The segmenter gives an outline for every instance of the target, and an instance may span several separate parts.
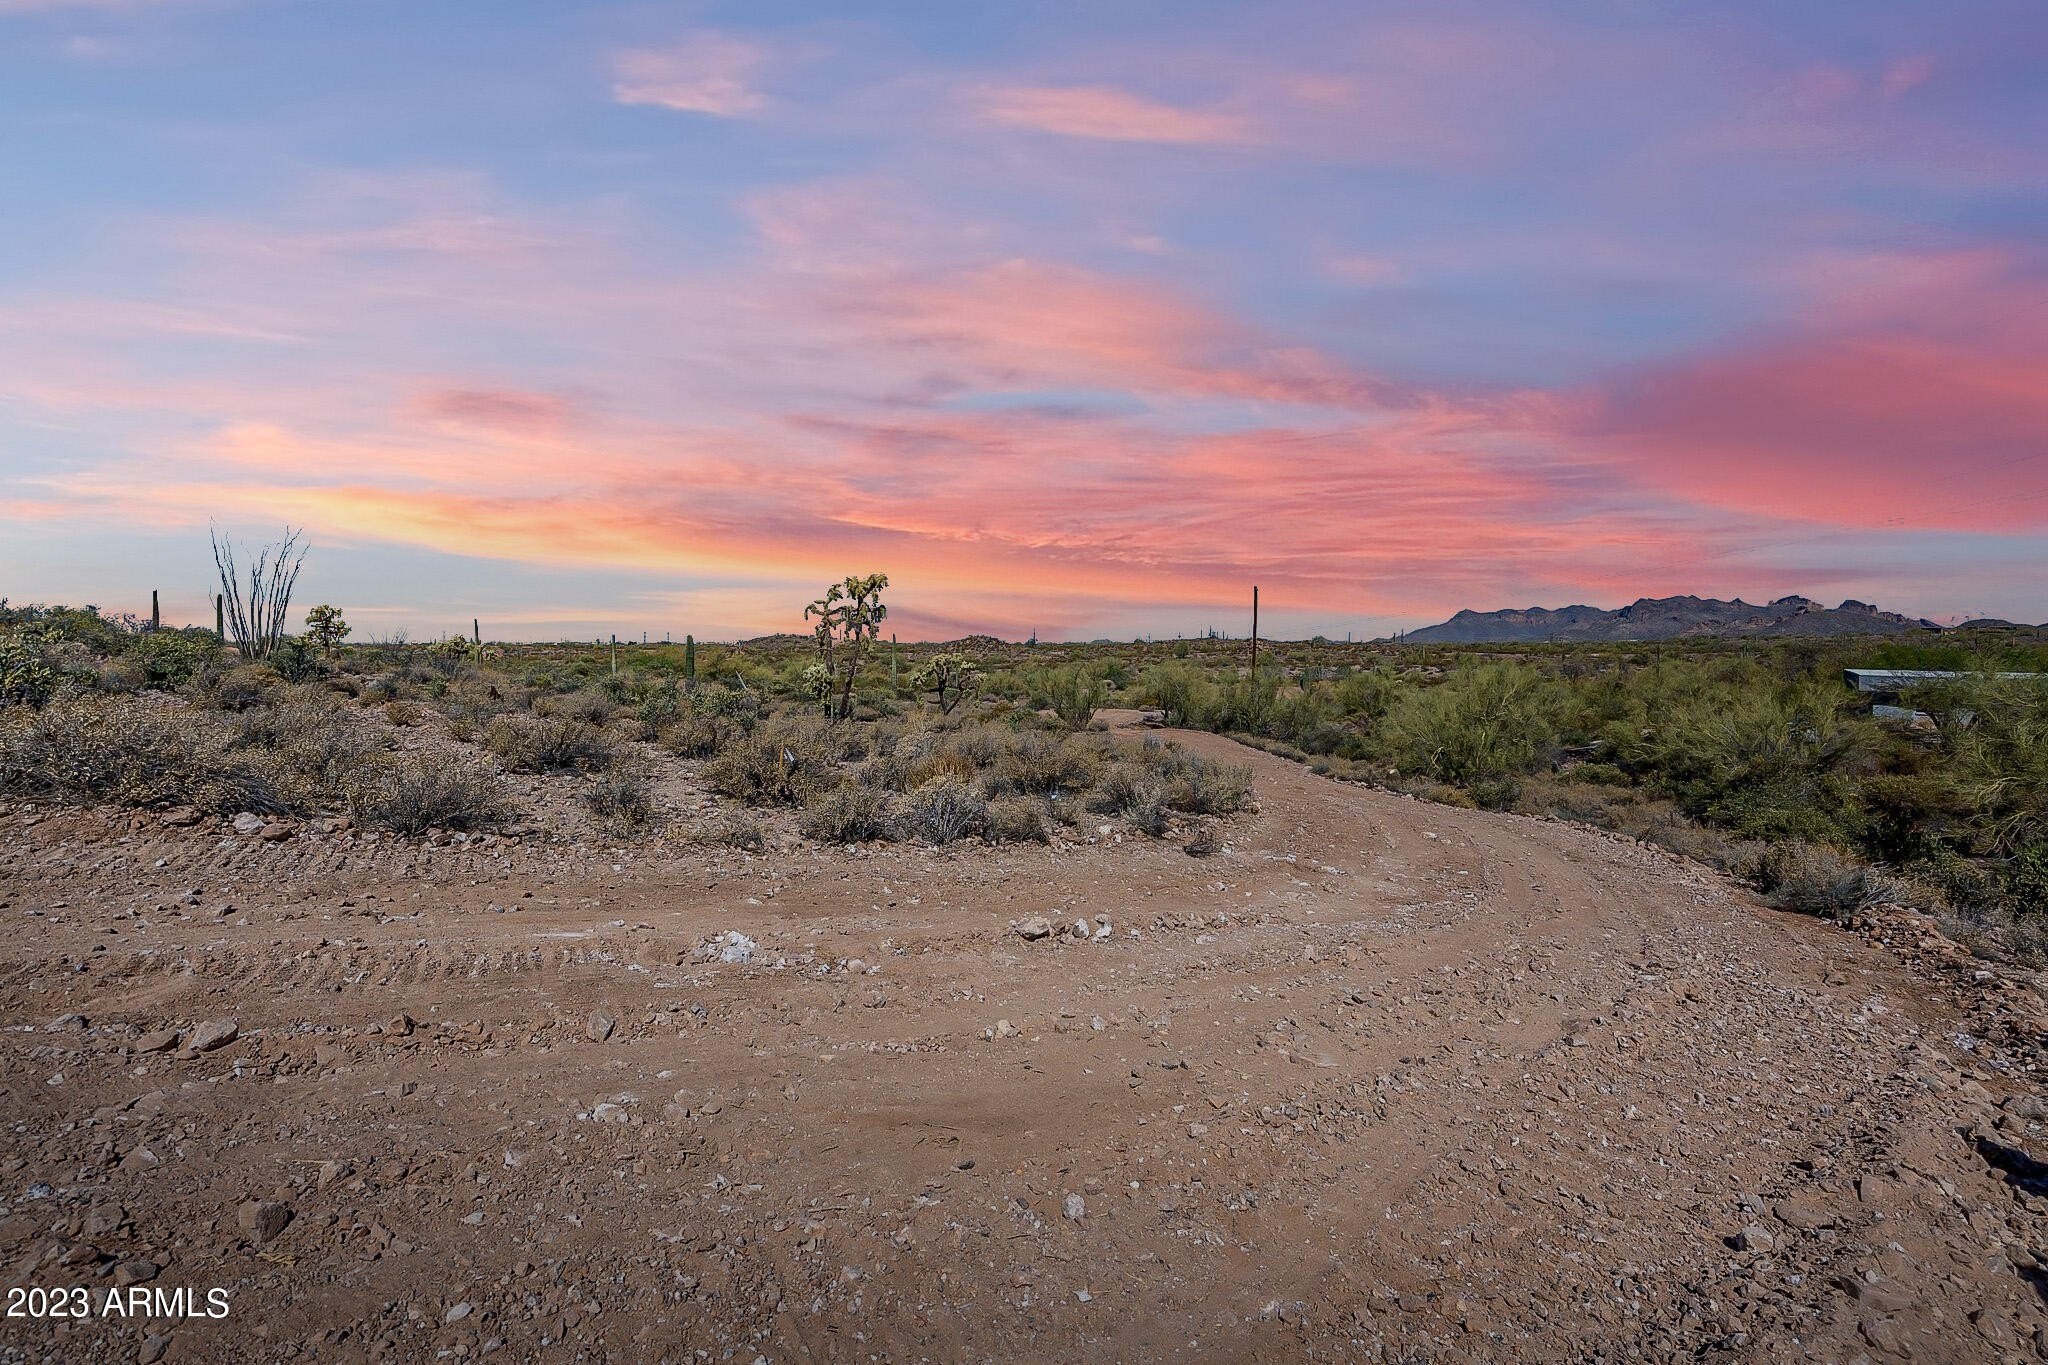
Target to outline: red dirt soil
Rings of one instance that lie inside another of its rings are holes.
[[[1259,809],[1225,822],[1213,857],[1119,831],[1065,847],[674,849],[515,839],[439,847],[302,831],[280,842],[164,827],[155,816],[20,808],[0,814],[1,1242],[10,1286],[89,1287],[93,1317],[63,1322],[0,1318],[0,1360],[610,1360],[2035,1360],[2048,1342],[2040,1259],[2048,1203],[2031,974],[1973,969],[1900,916],[1882,920],[1891,942],[1761,908],[1730,882],[1652,848],[1570,825],[1445,808],[1328,780],[1209,735],[1174,734],[1192,749],[1252,766]],[[227,1289],[227,1318],[103,1316],[109,1287]],[[233,1020],[233,1041],[195,1052],[195,1027]],[[717,961],[727,932],[755,942],[751,962]],[[1027,942],[1013,926],[1040,914],[1067,932]]]

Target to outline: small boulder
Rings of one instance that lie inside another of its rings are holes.
[[[245,811],[233,816],[232,827],[237,833],[246,836],[256,835],[263,831],[267,823],[261,816]]]
[[[143,1035],[134,1041],[131,1047],[134,1052],[140,1054],[152,1054],[168,1050],[176,1045],[179,1035],[178,1030],[172,1028],[157,1030]]]
[[[586,1034],[593,1042],[604,1042],[612,1036],[617,1026],[616,1018],[607,1011],[600,1009],[590,1014],[586,1022]]]
[[[1035,915],[1019,921],[1014,928],[1017,934],[1028,941],[1048,938],[1054,931],[1051,923],[1045,916]]]
[[[207,1021],[194,1029],[186,1044],[193,1053],[202,1053],[212,1051],[233,1042],[239,1035],[238,1022],[230,1019]]]
[[[251,1199],[242,1203],[237,1209],[237,1222],[246,1237],[259,1245],[270,1242],[282,1233],[292,1220],[292,1213],[288,1205],[280,1201]]]

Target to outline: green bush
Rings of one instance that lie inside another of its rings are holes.
[[[159,630],[143,635],[134,650],[134,655],[145,669],[150,685],[161,688],[176,688],[185,686],[213,667],[223,654],[221,644],[212,632],[195,628],[181,630]]]

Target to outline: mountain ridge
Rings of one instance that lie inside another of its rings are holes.
[[[1905,633],[1941,629],[1935,622],[1880,610],[1872,605],[1849,598],[1833,609],[1795,593],[1762,605],[1689,595],[1641,599],[1618,609],[1601,609],[1581,604],[1559,608],[1511,608],[1487,612],[1463,609],[1444,622],[1404,633],[1402,640],[1415,643],[1515,643],[1593,641],[1648,641],[1704,636],[1828,636]]]

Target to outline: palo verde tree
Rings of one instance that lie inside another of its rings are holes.
[[[244,583],[239,573],[232,540],[213,531],[210,535],[221,592],[220,598],[225,625],[245,662],[268,660],[284,637],[290,600],[308,548],[301,532],[287,526],[281,544],[261,547]]]
[[[851,715],[851,695],[858,672],[888,613],[879,596],[889,583],[886,575],[878,573],[863,577],[851,576],[827,589],[822,597],[805,607],[805,620],[816,619],[814,633],[824,674],[824,696],[829,713],[843,720]]]
[[[323,604],[309,609],[306,618],[307,635],[323,653],[332,656],[343,639],[352,632],[339,607]]]
[[[962,701],[979,689],[981,678],[979,666],[966,655],[958,652],[946,651],[932,657],[912,679],[913,686],[920,692],[929,691],[934,693],[942,714],[949,714]]]

